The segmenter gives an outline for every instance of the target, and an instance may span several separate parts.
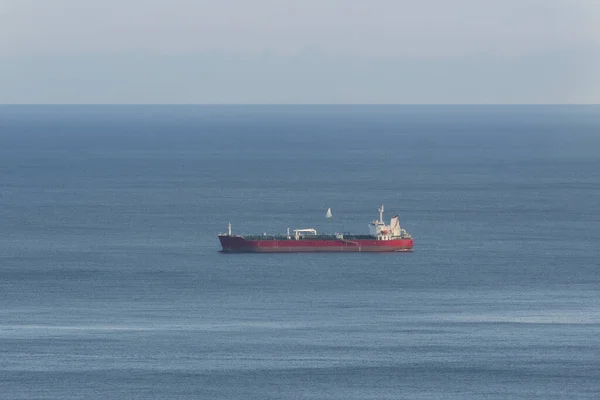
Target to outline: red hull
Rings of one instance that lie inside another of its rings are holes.
[[[413,246],[413,238],[402,239],[382,240],[371,239],[349,240],[332,239],[334,240],[314,240],[306,239],[296,240],[292,239],[288,240],[247,240],[240,236],[236,236],[220,235],[219,238],[224,252],[239,253],[273,253],[296,252],[388,252],[411,251]]]

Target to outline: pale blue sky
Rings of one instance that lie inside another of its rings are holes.
[[[0,103],[426,103],[600,103],[600,0],[369,0],[246,0],[0,0]]]

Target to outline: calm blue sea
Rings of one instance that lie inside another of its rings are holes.
[[[596,399],[600,397],[600,106],[0,106],[0,399]],[[315,228],[320,231],[364,233],[382,203],[388,218],[398,213],[402,224],[416,239],[413,253],[385,254],[221,254],[217,236],[231,221],[234,233],[283,233],[288,228]],[[335,220],[325,220],[326,208],[331,207]]]

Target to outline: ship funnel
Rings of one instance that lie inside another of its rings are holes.
[[[398,215],[395,215],[391,218],[390,223],[390,232],[392,236],[400,236],[400,230],[399,219]]]

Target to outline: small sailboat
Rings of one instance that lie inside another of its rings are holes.
[[[328,219],[332,219],[333,217],[331,210],[331,208],[328,208],[326,215],[327,220]]]

